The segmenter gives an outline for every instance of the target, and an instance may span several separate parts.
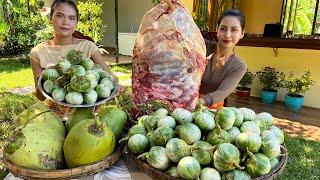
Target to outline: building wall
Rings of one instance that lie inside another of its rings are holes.
[[[289,49],[283,48],[278,49],[278,55],[276,58],[272,48],[249,47],[240,46],[236,48],[236,53],[248,64],[249,71],[254,72],[258,71],[267,66],[274,67],[279,71],[287,73],[293,71],[297,76],[301,76],[305,70],[309,70],[312,72],[312,76],[317,83],[313,86],[312,86],[311,90],[304,95],[305,99],[305,105],[312,107],[320,108],[320,71],[318,70],[320,67],[320,50]],[[260,90],[261,88],[258,79],[256,78],[252,86],[252,96],[259,96]],[[278,100],[283,101],[286,91],[281,89],[278,94]]]
[[[244,14],[246,18],[246,25],[245,32],[249,34],[262,34],[264,29],[264,25],[267,24],[280,22],[281,11],[282,7],[282,1],[284,0],[270,0],[266,1],[256,0],[241,0],[240,3],[240,9],[243,10]]]
[[[320,50],[293,49],[279,48],[277,57],[275,56],[272,48],[254,47],[248,47],[240,46],[236,48],[236,53],[247,63],[249,70],[255,72],[262,69],[263,67],[268,66],[275,67],[278,71],[286,72],[293,71],[297,75],[301,76],[305,70],[310,70],[316,83],[309,92],[305,93],[305,105],[313,107],[320,108],[320,87],[320,71],[318,70],[320,67]],[[251,33],[262,34],[263,32],[264,24],[269,23],[275,23],[279,21],[281,13],[282,0],[271,0],[267,1],[253,0],[241,0],[241,9],[245,12],[247,25],[246,32]],[[260,86],[257,78],[252,86],[252,96],[259,96],[260,90]],[[280,90],[277,99],[283,101],[285,94],[285,90]]]
[[[118,0],[118,20],[119,28],[118,33],[137,33],[140,25],[141,20],[144,14],[153,7],[152,4],[152,0]],[[107,46],[115,47],[115,11],[114,6],[115,8],[114,0],[109,0],[104,2],[103,10],[104,10],[103,16],[103,20],[106,24],[108,26],[103,39],[103,44]],[[192,11],[193,0],[181,0],[185,3],[186,7]]]
[[[123,33],[123,32],[128,33],[136,33],[138,30],[140,23],[141,20],[145,12],[151,8],[152,8],[152,4],[151,0],[136,0],[132,1],[124,0],[118,0],[118,28],[119,26],[118,32]],[[107,46],[115,47],[115,5],[114,0],[109,0],[111,1],[105,1],[103,9],[104,10],[103,15],[103,21],[106,23],[107,27],[104,38],[103,39],[103,44]]]

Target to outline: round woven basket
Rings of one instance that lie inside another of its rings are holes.
[[[129,151],[127,153],[127,157],[130,161],[131,160],[137,164],[139,168],[151,177],[151,178],[159,180],[179,180],[182,178],[178,178],[171,176],[170,176],[162,171],[156,169],[150,166],[148,163],[137,158],[137,156]],[[279,165],[275,168],[272,170],[271,170],[269,174],[253,179],[255,180],[271,180],[276,179],[278,175],[282,173],[286,165],[287,161],[287,151],[285,147],[281,147],[281,151],[282,155],[280,158]]]
[[[96,173],[110,167],[118,161],[122,153],[125,146],[125,143],[120,143],[122,144],[118,144],[114,152],[108,156],[97,162],[90,164],[71,169],[51,170],[50,171],[44,170],[35,170],[22,167],[17,165],[12,162],[4,155],[3,156],[4,163],[6,168],[17,177],[19,177],[25,179],[75,179],[84,176],[88,176]]]

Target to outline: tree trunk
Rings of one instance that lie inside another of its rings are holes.
[[[298,4],[298,0],[296,0],[295,7],[294,15],[294,19],[292,25],[292,30],[293,30],[295,25],[297,13],[297,11],[298,7],[297,9]]]
[[[28,15],[30,18],[30,0],[25,1],[27,2]]]
[[[293,29],[293,20],[295,15],[294,13],[294,9],[296,2],[296,0],[291,0],[290,9],[288,18],[287,31],[292,31]]]
[[[219,3],[218,1],[220,0],[209,0],[208,9],[209,14],[208,23],[209,31],[216,31],[217,25],[218,14],[219,8]]]

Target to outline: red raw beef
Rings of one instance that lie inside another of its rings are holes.
[[[133,51],[132,64],[132,80],[133,100],[136,105],[144,104],[152,100],[157,100],[168,104],[171,109],[179,107],[185,108],[191,110],[195,108],[198,99],[201,80],[203,74],[207,63],[206,56],[206,47],[202,36],[198,28],[187,9],[180,3],[176,3],[176,8],[172,13],[167,11],[168,8],[166,4],[159,4],[146,13],[143,17]]]

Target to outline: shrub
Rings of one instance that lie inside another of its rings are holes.
[[[103,22],[101,17],[103,12],[102,5],[103,7],[103,1],[89,0],[87,1],[79,1],[78,3],[78,7],[80,14],[79,23],[77,27],[78,30],[85,35],[89,36],[90,37],[96,42],[100,42],[106,29],[106,26]]]
[[[283,82],[283,86],[287,91],[288,89],[288,94],[292,96],[299,96],[301,92],[302,93],[306,93],[315,82],[315,81],[312,80],[311,72],[309,71],[305,71],[303,75],[300,77],[295,77],[294,79],[294,75],[292,71],[288,74],[281,73],[281,79]]]
[[[273,91],[281,87],[282,87],[280,76],[280,73],[273,68],[269,67],[266,67],[260,71],[256,72],[258,78],[261,85],[262,85],[263,89],[264,90],[269,91]]]
[[[2,38],[2,44],[0,44],[0,55],[11,55],[26,54],[36,45],[40,42],[44,41],[52,37],[51,32],[44,35],[37,33],[46,29],[50,26],[47,16],[41,16],[40,12],[37,11],[29,13],[25,7],[19,11],[15,13],[15,17],[11,23],[13,24],[9,26],[7,23],[6,29],[8,28],[4,38]],[[1,41],[1,37],[3,33],[0,30],[0,43]]]
[[[0,92],[0,100],[1,98],[0,105],[0,123],[6,122],[7,121],[11,121],[19,114],[28,107],[36,102],[35,98],[33,96],[29,95],[21,95],[8,92]]]
[[[240,81],[238,86],[240,89],[240,90],[242,89],[249,88],[249,87],[252,83],[252,82],[255,77],[255,76],[252,72],[248,71],[248,68],[246,72]]]

